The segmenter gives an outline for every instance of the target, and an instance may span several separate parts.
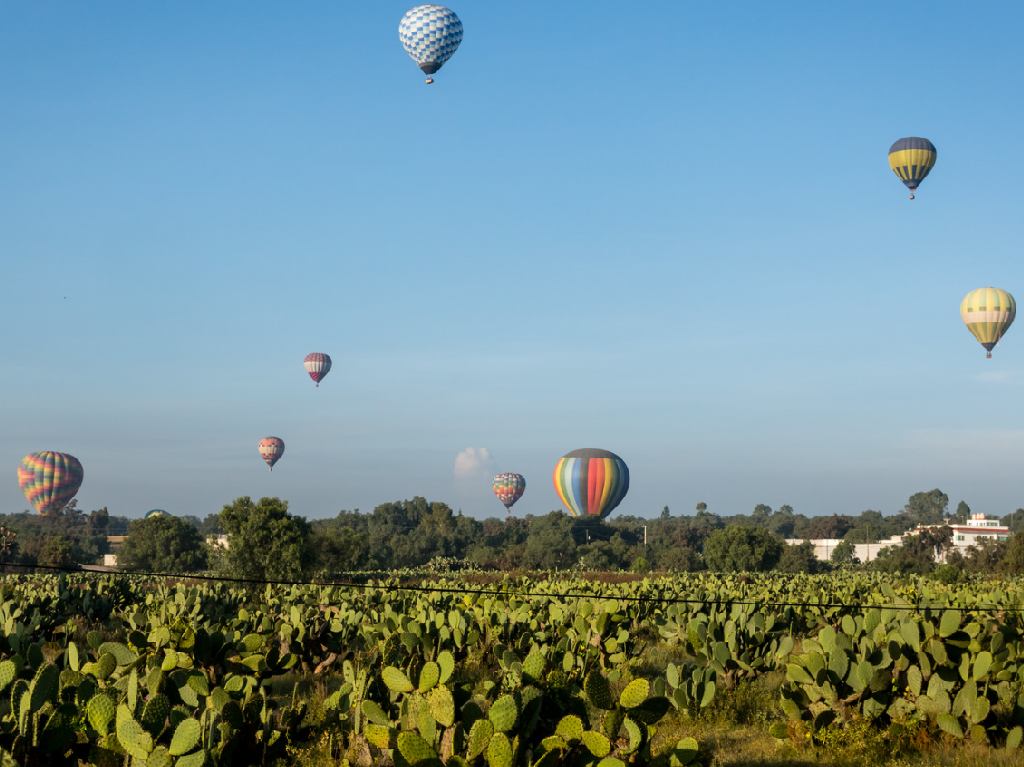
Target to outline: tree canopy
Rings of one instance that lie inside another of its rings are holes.
[[[126,569],[173,573],[201,571],[207,568],[206,547],[197,528],[186,520],[165,514],[160,514],[132,521],[129,526],[126,540],[118,553],[118,566]]]
[[[254,503],[250,497],[240,497],[220,511],[220,523],[229,537],[229,546],[225,551],[219,552],[218,570],[232,577],[273,580],[295,580],[303,578],[309,573],[313,560],[313,552],[310,545],[310,528],[305,519],[288,514],[288,503],[278,498],[265,497]]]

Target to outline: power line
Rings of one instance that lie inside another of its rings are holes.
[[[1024,613],[1024,607],[992,605],[959,606],[921,603],[900,605],[861,603],[793,601],[773,601],[738,599],[713,599],[680,597],[611,595],[598,593],[517,591],[443,586],[420,586],[409,584],[380,584],[340,580],[318,581],[259,579],[203,574],[187,574],[144,571],[108,571],[57,565],[11,563],[3,566],[34,570],[43,570],[69,574],[84,574],[232,583],[262,586],[301,586],[327,588],[375,589],[424,593],[447,593],[459,595],[497,596],[507,598],[592,599],[648,604],[686,604],[691,605],[777,607],[864,610],[871,609],[919,612],[930,610],[947,610],[965,613],[974,612],[1001,612]]]

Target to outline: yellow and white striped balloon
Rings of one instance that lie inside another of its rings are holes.
[[[987,357],[991,359],[991,351],[1014,321],[1015,315],[1015,300],[1009,292],[998,288],[986,287],[970,291],[962,300],[960,309],[961,317],[968,329],[987,351]]]

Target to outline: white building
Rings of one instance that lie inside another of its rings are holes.
[[[1011,534],[1009,528],[1001,523],[999,519],[988,519],[982,514],[973,514],[967,522],[962,524],[951,524],[953,549],[966,556],[968,547],[977,545],[982,539],[994,539],[998,541],[1007,541]],[[947,553],[943,552],[942,561],[944,561]]]
[[[882,549],[896,545],[903,545],[901,536],[895,536],[895,541],[889,539],[885,541],[853,544],[854,556],[858,561],[863,563],[872,561]],[[785,543],[789,545],[799,545],[805,542],[810,542],[813,547],[815,557],[822,561],[830,561],[835,548],[844,541],[841,539],[785,539]]]
[[[955,550],[966,556],[970,547],[975,546],[983,539],[988,538],[1006,542],[1011,534],[1009,528],[996,519],[988,519],[982,514],[974,514],[966,523],[944,524],[952,530],[952,547],[949,551]],[[854,556],[862,563],[869,562],[876,558],[879,552],[886,548],[902,545],[904,536],[912,535],[934,526],[920,526],[908,532],[875,542],[854,545]],[[807,541],[813,545],[815,558],[829,562],[836,546],[842,543],[842,539],[786,539],[787,545],[799,545]],[[944,561],[950,552],[946,551],[936,555],[936,561]]]

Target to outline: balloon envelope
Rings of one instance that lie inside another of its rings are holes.
[[[620,504],[629,489],[629,471],[624,461],[614,453],[599,449],[580,449],[568,453],[557,461],[553,475],[554,486],[562,502],[574,517],[605,518]]]
[[[257,446],[261,457],[272,470],[273,467],[283,454],[285,447],[284,441],[277,437],[272,436],[261,439]]]
[[[911,199],[914,199],[914,192],[936,163],[937,151],[934,145],[928,139],[917,137],[908,137],[897,140],[890,148],[888,158],[891,169],[911,191]]]
[[[51,451],[41,451],[24,456],[18,469],[18,482],[27,500],[43,515],[54,514],[62,510],[78,491],[84,478],[84,470],[77,458],[68,454]]]
[[[961,317],[968,329],[988,352],[987,356],[991,358],[991,351],[1011,325],[1015,317],[1015,300],[1009,292],[998,288],[986,287],[971,291],[962,300],[960,309]]]
[[[492,485],[492,490],[502,504],[509,510],[522,496],[526,487],[526,482],[524,477],[520,474],[504,472],[495,476]]]
[[[315,352],[306,355],[304,359],[304,368],[312,380],[319,386],[319,382],[328,374],[331,369],[332,363],[330,356],[325,353]]]
[[[426,4],[415,7],[406,12],[399,24],[399,37],[406,52],[423,72],[428,75],[428,82],[432,82],[429,76],[437,72],[446,61],[451,58],[463,39],[463,27],[459,17],[451,10],[441,5]]]

